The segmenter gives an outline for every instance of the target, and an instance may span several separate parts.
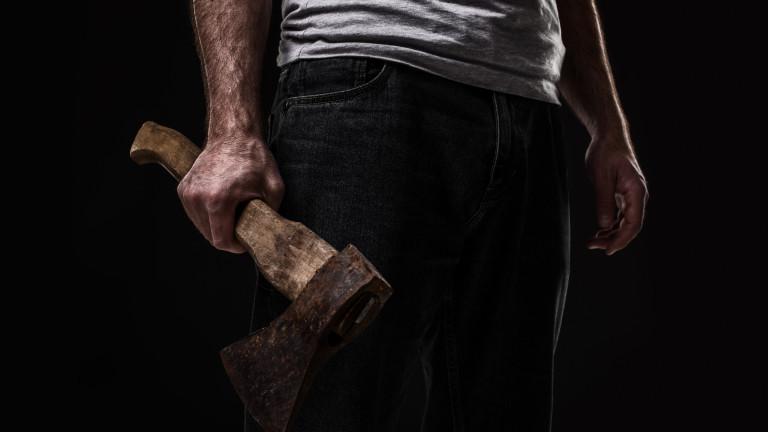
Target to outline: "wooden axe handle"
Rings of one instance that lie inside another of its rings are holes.
[[[263,201],[258,198],[249,202],[241,214],[235,228],[236,237],[246,248],[255,261],[260,271],[275,288],[292,301],[298,296],[318,269],[337,253],[333,247],[301,223],[283,218]],[[131,158],[139,164],[156,163],[161,165],[178,181],[184,177],[202,150],[179,132],[152,122],[144,122],[132,145],[130,153]]]

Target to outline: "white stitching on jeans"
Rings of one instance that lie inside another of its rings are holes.
[[[369,81],[349,89],[328,92],[315,94],[294,96],[286,98],[283,102],[283,108],[284,110],[293,105],[307,105],[325,103],[329,103],[341,101],[353,96],[378,83],[385,73],[390,70],[390,65],[385,62],[379,72]],[[323,98],[333,96],[333,100],[322,100]],[[313,101],[319,97],[321,100]]]
[[[494,111],[495,131],[495,151],[490,174],[490,178],[484,190],[478,207],[469,219],[464,224],[464,226],[470,226],[476,217],[480,214],[484,204],[485,198],[492,183],[494,176],[500,150],[500,125],[501,121],[500,117],[500,113],[497,101],[497,93],[493,90],[491,94],[492,98]]]
[[[489,188],[494,177],[500,150],[500,134],[501,136],[500,125],[501,121],[500,117],[500,113],[497,100],[497,93],[493,91],[492,95],[495,117],[496,137],[495,148],[495,152],[491,170],[491,174],[489,182]],[[487,187],[486,192],[487,194],[488,189]],[[483,197],[485,199],[485,192]]]

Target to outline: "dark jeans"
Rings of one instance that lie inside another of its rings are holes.
[[[557,105],[466,85],[396,62],[360,56],[297,60],[283,68],[270,115],[268,141],[287,187],[280,214],[301,222],[339,249],[352,242],[391,283],[394,293],[373,325],[321,368],[306,401],[297,414],[295,432],[430,431],[547,431],[551,422],[553,361],[568,282],[570,242],[567,175]],[[289,303],[262,278],[255,298],[253,331],[281,313]],[[410,425],[398,427],[399,414],[412,380],[423,380],[427,389],[422,418]],[[247,415],[246,430],[260,430]]]

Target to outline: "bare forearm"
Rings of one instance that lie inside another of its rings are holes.
[[[233,142],[225,138],[250,137],[263,138],[262,111],[260,99],[264,51],[269,27],[272,4],[271,0],[191,0],[191,9],[199,56],[202,66],[207,104],[207,125],[208,145]]]
[[[619,100],[607,55],[599,16],[594,0],[557,0],[562,35],[566,50],[561,76],[558,86],[561,93],[568,104],[593,137],[614,137],[619,138],[628,136],[628,125]],[[623,141],[619,139],[610,142]]]

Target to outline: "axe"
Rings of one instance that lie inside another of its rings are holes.
[[[353,244],[349,244],[339,252],[301,223],[283,218],[263,201],[256,199],[247,203],[236,224],[235,235],[254,259],[260,272],[277,290],[291,301],[287,309],[267,326],[224,348],[219,353],[225,370],[235,390],[249,412],[266,432],[284,432],[290,430],[294,416],[307,393],[316,372],[328,358],[355,338],[372,322],[392,293],[391,286]],[[178,181],[186,174],[201,150],[178,131],[147,121],[142,125],[131,147],[130,157],[139,164],[156,163],[161,165]]]

